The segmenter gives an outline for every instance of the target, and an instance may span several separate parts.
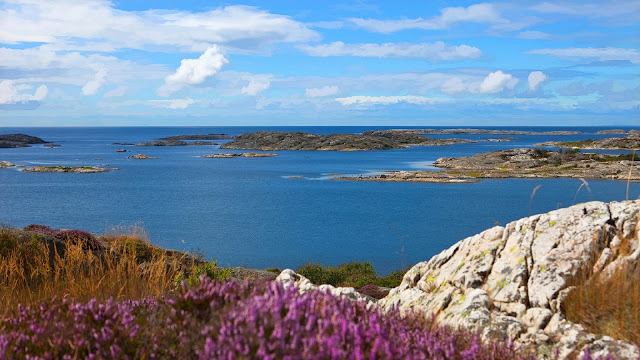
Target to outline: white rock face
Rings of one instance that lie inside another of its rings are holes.
[[[461,241],[429,260],[416,265],[406,273],[400,286],[391,290],[388,296],[377,303],[384,308],[398,307],[403,310],[420,310],[427,316],[434,314],[441,323],[481,330],[486,338],[497,336],[511,339],[522,345],[535,347],[542,358],[551,356],[557,348],[561,359],[581,353],[588,347],[595,356],[610,354],[616,359],[639,359],[640,349],[627,343],[587,333],[582,326],[566,321],[559,304],[569,291],[567,281],[573,277],[590,270],[611,273],[624,264],[640,265],[640,200],[610,203],[592,202],[529,217],[508,224],[504,227],[495,227]],[[630,251],[620,252],[621,243],[629,247]]]
[[[292,286],[296,286],[301,294],[303,294],[309,291],[319,291],[328,292],[335,296],[342,296],[357,301],[362,301],[367,303],[367,307],[374,306],[376,302],[376,299],[359,293],[352,287],[335,287],[327,284],[318,286],[315,285],[309,280],[303,276],[296,273],[290,269],[284,269],[275,280],[282,282],[285,287]]]

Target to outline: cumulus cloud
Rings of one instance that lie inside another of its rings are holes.
[[[503,23],[507,21],[501,18],[500,14],[493,4],[484,3],[463,7],[450,7],[442,9],[440,15],[427,19],[420,18],[396,20],[385,20],[354,18],[348,19],[357,26],[370,31],[384,33],[390,33],[410,29],[435,30],[445,29],[456,23],[464,22],[479,23]]]
[[[506,88],[507,89],[513,89],[519,80],[511,75],[503,73],[500,69],[498,71],[491,73],[480,83],[479,88],[479,92],[487,94],[492,93],[497,93],[502,91]]]
[[[433,61],[444,60],[454,60],[480,57],[482,53],[480,49],[468,45],[452,46],[448,45],[443,42],[413,44],[409,43],[392,43],[376,44],[370,43],[348,44],[339,41],[326,44],[322,44],[313,46],[309,45],[302,45],[297,47],[308,55],[325,57],[332,56],[350,56],[367,57],[390,58],[419,58]]]
[[[149,100],[148,103],[155,107],[173,109],[185,109],[196,102],[196,100],[189,98],[181,99],[157,100]]]
[[[532,92],[538,91],[537,90],[541,84],[547,80],[548,80],[548,76],[543,73],[540,71],[534,71],[529,74],[528,79],[529,90]]]
[[[403,96],[355,96],[336,98],[335,100],[342,104],[343,106],[368,104],[373,105],[387,105],[396,104],[404,102],[405,103],[421,105],[447,102],[449,99],[441,98],[433,98],[420,96],[407,95]]]
[[[602,48],[590,48],[571,48],[549,49],[536,49],[528,51],[526,53],[535,54],[551,55],[573,60],[592,59],[603,61],[616,60],[627,60],[636,64],[640,63],[640,50],[635,49],[615,48],[610,47]]]
[[[218,46],[214,45],[208,48],[198,59],[183,59],[180,66],[175,73],[166,77],[163,85],[156,91],[159,96],[167,97],[180,90],[187,85],[201,84],[208,78],[216,74],[223,66],[229,62],[222,54]]]
[[[241,89],[241,93],[251,96],[257,96],[257,95],[270,87],[270,81],[267,79],[250,79],[249,84]]]
[[[106,79],[107,73],[105,69],[99,69],[96,73],[93,79],[88,81],[82,88],[82,95],[92,95],[96,94],[99,89],[104,85]]]
[[[34,102],[39,102],[45,99],[49,90],[46,85],[42,85],[37,88],[33,94],[24,92],[32,89],[32,86],[25,84],[17,84],[11,80],[2,80],[0,83],[0,104],[6,105],[7,104],[16,104]]]
[[[120,97],[125,95],[128,88],[128,87],[123,85],[107,92],[102,97],[107,98]]]
[[[339,93],[339,87],[337,86],[324,86],[320,88],[306,88],[305,91],[305,95],[310,98],[323,97],[335,95]]]

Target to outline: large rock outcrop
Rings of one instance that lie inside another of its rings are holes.
[[[435,316],[440,323],[480,330],[486,338],[500,337],[514,340],[520,345],[534,347],[542,359],[558,351],[561,359],[579,354],[588,348],[592,356],[610,355],[620,359],[639,359],[640,351],[636,346],[607,337],[590,334],[580,325],[569,322],[564,316],[561,305],[570,289],[570,280],[591,273],[607,274],[619,270],[624,263],[627,269],[640,268],[640,200],[608,203],[591,202],[514,221],[503,227],[495,227],[461,241],[428,261],[417,264],[407,272],[400,286],[391,290],[389,295],[377,303],[384,308],[398,307],[404,310],[422,311],[427,316]],[[628,281],[640,281],[631,277]]]

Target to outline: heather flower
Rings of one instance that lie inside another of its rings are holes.
[[[212,281],[203,275],[194,287],[183,286],[179,294],[169,298],[100,302],[93,300],[83,303],[67,299],[57,299],[41,304],[22,307],[13,317],[0,320],[0,358],[102,358],[121,359],[145,357],[150,359],[181,358],[214,359],[425,359],[518,359],[512,343],[484,344],[475,334],[433,325],[432,319],[416,314],[401,315],[396,309],[385,313],[375,307],[367,309],[366,305],[318,291],[301,294],[293,287],[285,288],[279,283],[257,284]]]

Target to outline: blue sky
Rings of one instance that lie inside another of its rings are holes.
[[[419,126],[564,125],[640,125],[640,1],[553,1],[482,2],[460,1],[256,1],[232,2],[194,1],[0,0],[0,126],[245,125],[407,125]]]

